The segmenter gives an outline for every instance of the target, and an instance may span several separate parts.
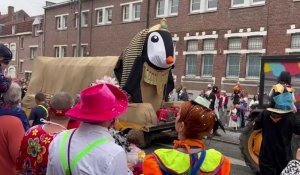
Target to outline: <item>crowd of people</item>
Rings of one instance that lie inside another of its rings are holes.
[[[199,96],[207,99],[211,102],[209,108],[214,111],[220,121],[224,126],[236,131],[240,128],[245,127],[247,114],[256,108],[258,104],[258,94],[254,95],[252,99],[249,101],[247,90],[242,88],[238,82],[233,88],[230,97],[225,90],[219,90],[218,86],[209,84],[208,85],[206,90],[201,90]],[[173,90],[169,97],[169,101],[186,101],[190,100],[190,98],[186,87],[182,87]],[[214,134],[220,136],[215,126],[215,130]]]

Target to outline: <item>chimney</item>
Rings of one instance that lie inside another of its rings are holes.
[[[9,16],[13,16],[14,12],[14,7],[12,6],[8,6],[8,14]]]

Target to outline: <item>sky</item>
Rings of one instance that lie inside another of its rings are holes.
[[[0,0],[0,10],[1,14],[7,14],[7,7],[10,6],[14,6],[14,10],[17,11],[22,9],[30,16],[34,16],[43,14],[44,12],[43,6],[45,6],[45,4],[46,0]],[[47,1],[56,2],[63,2],[68,0],[49,0]]]

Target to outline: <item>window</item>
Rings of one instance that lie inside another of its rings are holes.
[[[252,55],[248,55],[247,58],[247,78],[259,78],[260,74],[261,59],[261,55],[254,54]]]
[[[186,70],[185,74],[188,75],[196,75],[196,65],[197,55],[186,55]]]
[[[213,55],[203,55],[202,68],[202,76],[207,77],[212,77],[213,69]]]
[[[22,37],[24,36],[20,37],[20,48],[23,49],[24,47],[24,37]]]
[[[130,6],[128,5],[124,6],[123,7],[123,21],[129,21],[130,20],[129,16],[129,12]]]
[[[156,16],[159,17],[175,16],[179,14],[178,13],[179,0],[157,0],[157,5]]]
[[[26,71],[25,69],[25,79],[26,81],[30,81],[32,73],[31,71]]]
[[[59,30],[63,30],[67,29],[67,16],[69,15],[60,15],[56,16],[56,28]]]
[[[211,10],[216,9],[217,9],[218,1],[219,0],[208,0],[207,7],[208,10],[213,9]]]
[[[230,0],[232,1],[231,6],[234,7],[247,7],[255,5],[263,5],[265,4],[265,0]]]
[[[35,47],[31,47],[30,50],[30,58],[33,59],[37,57],[37,49],[39,48]]]
[[[198,49],[198,40],[191,40],[187,41],[187,51],[197,51]]]
[[[240,50],[241,48],[241,46],[242,42],[241,44],[242,38],[230,38],[229,41],[228,49],[231,50]]]
[[[8,69],[8,74],[11,78],[15,78],[16,76],[16,68],[14,66],[10,66]]]
[[[190,5],[190,13],[202,13],[213,10],[217,10],[218,0],[191,0]]]
[[[114,6],[107,6],[109,7],[104,7],[96,9],[97,19],[96,24],[98,25],[111,24],[112,20],[112,7]]]
[[[294,49],[300,49],[300,34],[294,34],[292,35],[291,44],[291,48]]]
[[[263,47],[263,37],[252,37],[248,38],[248,49],[251,50],[255,50],[262,49]]]
[[[19,72],[22,73],[23,73],[23,60],[21,60],[19,64]]]
[[[210,51],[215,49],[215,39],[205,39],[203,42],[203,50],[206,51]]]
[[[15,43],[11,43],[10,45],[10,49],[12,53],[12,60],[14,61],[16,58],[16,44]]]
[[[16,25],[12,25],[12,34],[16,34]]]
[[[83,11],[81,15],[81,26],[83,27],[87,27],[88,25],[88,11]]]
[[[81,27],[87,27],[88,25],[88,12],[90,11],[82,11],[81,14]],[[76,12],[75,15],[75,28],[79,27],[78,26],[78,12]]]
[[[38,36],[39,25],[33,25],[33,32],[34,36]]]
[[[87,52],[87,45],[81,45],[80,56],[80,57],[84,57],[88,55],[86,54]],[[77,55],[77,47],[75,44],[73,47],[73,57],[76,57]]]
[[[139,20],[140,19],[141,5],[142,4],[137,3],[139,4],[133,4],[133,19],[135,20]]]
[[[227,60],[227,72],[226,76],[229,77],[239,77],[240,65],[240,55],[233,54],[231,55],[232,54],[228,55]]]
[[[123,13],[123,22],[128,22],[133,21],[140,20],[141,12],[141,5],[140,1],[136,1],[134,2],[133,2],[121,4]]]
[[[55,49],[55,57],[60,57],[58,58],[66,57],[66,46],[56,46],[54,47]]]

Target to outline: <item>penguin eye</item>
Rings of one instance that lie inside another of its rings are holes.
[[[151,37],[151,41],[155,43],[159,41],[159,37],[155,35]]]

